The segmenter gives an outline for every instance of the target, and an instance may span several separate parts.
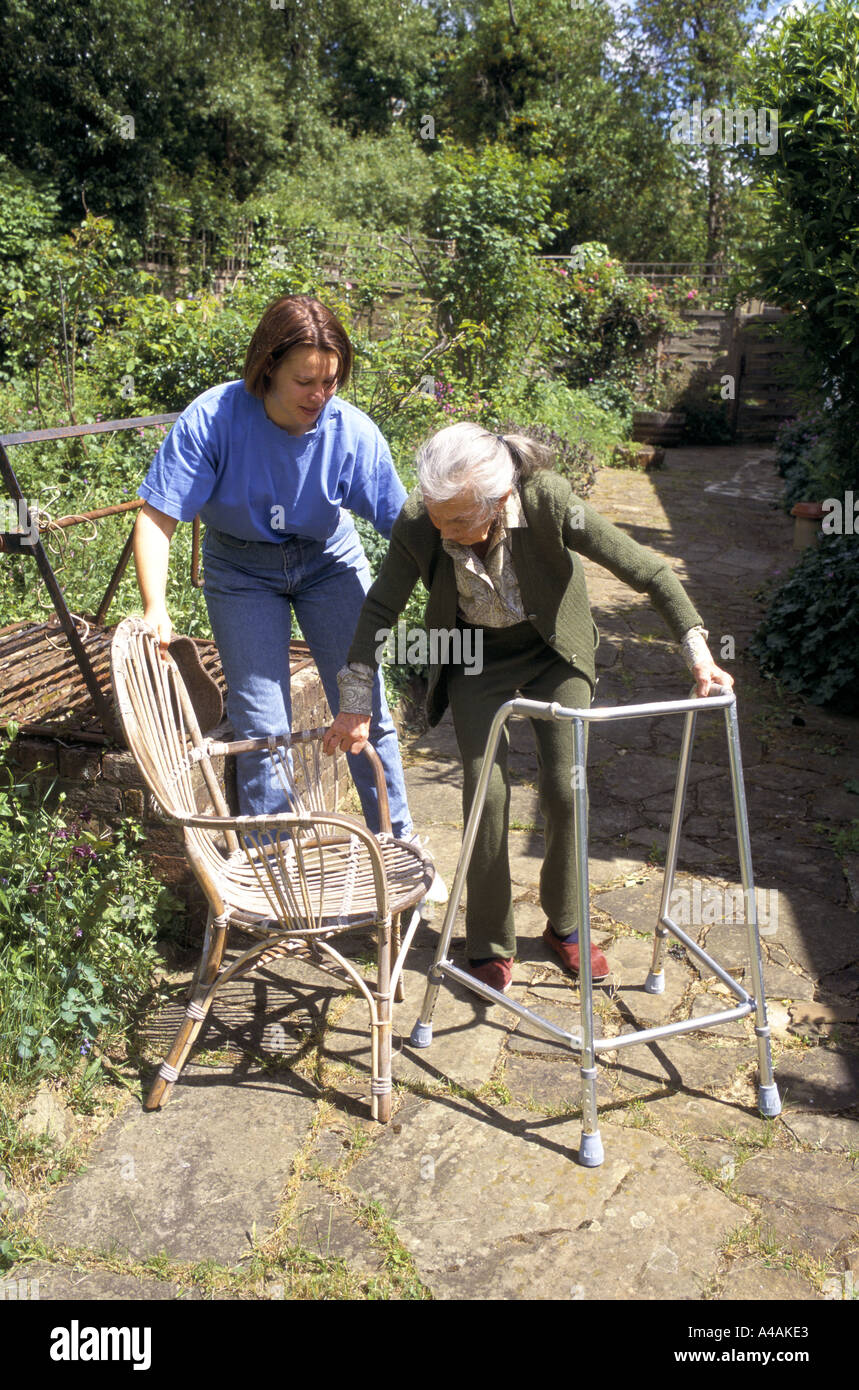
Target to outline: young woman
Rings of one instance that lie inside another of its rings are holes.
[[[458,646],[473,652],[482,640],[482,671],[454,664],[431,668],[428,699],[430,724],[437,723],[449,703],[464,769],[463,810],[467,821],[492,720],[499,706],[516,695],[578,709],[589,706],[595,683],[595,637],[580,554],[596,561],[637,590],[646,592],[682,646],[700,697],[715,683],[731,689],[734,679],[713,663],[700,617],[667,562],[641,546],[575,496],[547,451],[525,436],[496,436],[474,424],[458,423],[439,432],[418,453],[419,485],[407,500],[393,529],[388,554],[364,605],[349,654],[349,665],[341,674],[340,712],[325,737],[325,751],[359,751],[368,735],[376,633],[393,627],[419,577],[430,591],[425,620],[429,630],[474,627],[473,641]],[[501,741],[467,878],[466,939],[470,971],[492,987],[505,993],[511,982],[515,935],[507,842],[510,791],[506,738]],[[570,721],[533,721],[538,757],[540,803],[545,822],[545,855],[540,878],[541,903],[547,918],[545,945],[575,975],[579,969],[577,898],[573,825],[573,731]],[[610,971],[605,956],[592,946],[593,979],[603,979]]]
[[[307,296],[288,296],[274,301],[265,312],[247,348],[243,379],[216,386],[196,398],[173,425],[139,490],[146,503],[136,524],[134,552],[145,617],[167,647],[172,627],[165,600],[170,540],[177,524],[199,514],[207,526],[204,543],[205,599],[229,689],[227,711],[237,739],[287,732],[291,723],[289,654],[292,610],[308,643],[332,710],[338,709],[337,671],[341,667],[370,582],[369,566],[349,512],[356,512],[387,537],[406,496],[382,434],[366,415],[335,393],[349,381],[353,350],[343,326],[324,305]],[[397,739],[378,674],[372,684],[369,737],[384,765],[394,835],[404,839],[413,836]],[[251,753],[238,759],[240,813],[261,814],[286,810],[286,797],[266,758]],[[379,830],[375,790],[366,758],[348,758],[369,828]]]

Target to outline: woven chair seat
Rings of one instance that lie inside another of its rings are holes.
[[[376,894],[369,848],[352,840],[343,839],[338,845],[327,844],[322,854],[314,850],[312,841],[306,843],[301,872],[293,856],[269,854],[266,871],[257,873],[243,848],[233,852],[224,861],[220,885],[225,901],[243,913],[258,913],[261,918],[275,919],[279,916],[291,918],[288,922],[272,920],[270,930],[277,933],[287,930],[297,935],[350,930],[375,923],[377,916]],[[397,915],[414,905],[416,891],[425,892],[425,861],[419,851],[408,843],[388,837],[378,837],[384,866],[390,914]],[[286,904],[307,911],[307,898],[315,927],[297,923],[298,913],[285,913]],[[283,896],[279,904],[275,898],[275,885]],[[289,885],[284,884],[284,867]],[[274,885],[269,884],[269,873],[274,879]]]

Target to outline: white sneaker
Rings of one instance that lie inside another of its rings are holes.
[[[449,895],[447,887],[441,875],[436,871],[432,884],[419,905],[429,902],[442,904],[448,901]],[[421,849],[432,859],[432,856],[427,838],[421,838],[418,833],[414,833],[409,842]]]

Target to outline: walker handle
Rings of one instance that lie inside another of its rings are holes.
[[[690,699],[699,698],[708,698],[734,694],[733,691],[722,686],[717,683],[713,683],[706,697],[696,697],[696,685],[691,688],[689,696]]]

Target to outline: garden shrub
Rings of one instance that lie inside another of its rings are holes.
[[[786,327],[800,348],[794,367],[798,385],[825,396],[835,445],[831,458],[814,457],[807,463],[811,481],[824,484],[823,498],[859,486],[859,279],[856,267],[859,185],[856,178],[859,93],[856,76],[859,59],[859,15],[853,0],[828,0],[825,6],[788,7],[769,28],[756,48],[746,90],[738,94],[738,106],[766,107],[778,111],[779,146],[769,159],[749,161],[755,183],[764,195],[766,211],[762,240],[756,254],[756,292],[793,312]]]
[[[343,236],[342,224],[350,224],[354,229],[368,230],[419,227],[432,192],[433,170],[426,153],[398,126],[382,137],[367,132],[352,138],[346,132],[333,126],[325,130],[321,149],[305,151],[297,166],[291,166],[281,186],[255,197],[248,206],[270,215],[279,226],[295,225],[298,219],[324,224],[329,238]]]
[[[729,403],[721,398],[719,385],[715,383],[705,388],[694,383],[680,396],[674,408],[686,415],[681,436],[683,444],[698,445],[716,445],[730,443],[735,436],[729,415]]]
[[[587,446],[597,466],[609,466],[616,447],[626,440],[628,432],[624,417],[616,411],[599,405],[590,391],[571,389],[562,382],[543,379],[533,384],[520,408],[523,419],[527,410],[527,417],[533,424],[543,426],[570,441]]]
[[[631,417],[647,371],[645,356],[659,338],[680,326],[680,319],[673,305],[673,292],[653,286],[644,277],[630,277],[604,244],[594,242],[575,247],[568,267],[559,267],[557,274],[563,279],[564,287],[557,311],[561,329],[557,341],[557,366],[570,386],[587,390],[597,405],[618,413],[624,418],[624,434],[630,433]]]
[[[176,925],[179,906],[170,893],[156,881],[135,852],[143,833],[129,820],[108,839],[94,834],[87,811],[72,815],[64,811],[62,793],[57,810],[48,810],[30,779],[15,783],[9,766],[0,764],[7,783],[0,793],[0,1080],[19,1080],[70,1071],[103,1035],[130,1029],[136,1009],[148,991],[160,959],[156,951],[156,936]]]
[[[39,259],[42,246],[54,228],[59,210],[58,194],[52,186],[35,180],[19,171],[4,156],[0,154],[0,378],[9,377],[16,350],[16,325],[8,322],[9,311],[25,297]]]
[[[845,420],[842,413],[820,409],[803,415],[781,426],[776,437],[776,468],[786,482],[781,504],[788,514],[797,501],[824,501],[828,498],[843,498],[843,491],[859,488],[859,478],[846,467],[842,433]]]
[[[856,536],[825,536],[806,550],[785,581],[771,598],[766,617],[754,634],[749,648],[759,661],[763,675],[778,679],[786,688],[817,704],[829,704],[846,713],[859,715],[859,563]]]
[[[506,373],[528,371],[528,363],[538,355],[535,345],[552,340],[557,332],[556,303],[561,289],[557,276],[536,260],[536,254],[561,226],[560,218],[550,210],[552,180],[557,171],[553,161],[544,157],[526,158],[503,146],[490,146],[477,155],[444,143],[434,158],[436,189],[428,211],[427,229],[431,235],[456,241],[456,258],[440,254],[429,268],[429,291],[438,304],[440,324],[451,332],[465,321],[485,325],[486,337],[462,353],[464,374],[483,388],[501,381]]]

